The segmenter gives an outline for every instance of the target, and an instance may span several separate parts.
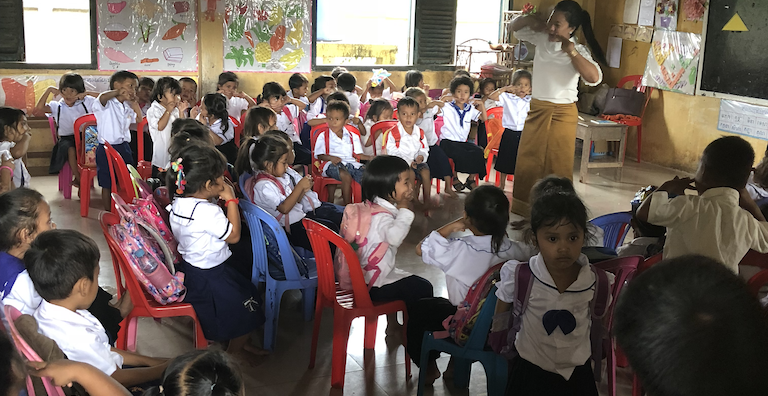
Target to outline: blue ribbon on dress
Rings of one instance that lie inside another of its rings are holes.
[[[557,327],[561,328],[562,332],[566,335],[574,331],[576,327],[576,320],[572,313],[567,310],[550,310],[543,315],[542,322],[547,334],[550,335],[554,332]]]

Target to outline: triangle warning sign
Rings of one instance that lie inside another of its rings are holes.
[[[748,31],[748,29],[737,12],[730,20],[722,29],[724,31]]]

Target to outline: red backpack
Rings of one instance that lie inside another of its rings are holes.
[[[326,124],[322,132],[324,134],[325,144],[325,154],[329,156],[330,146],[330,129]],[[359,155],[354,154],[354,139],[352,136],[353,133],[356,133],[359,137],[359,132],[355,127],[354,130],[347,130],[349,133],[350,142],[353,147],[353,157],[359,161]],[[325,165],[328,161],[319,161],[318,168],[321,172],[324,169]],[[347,128],[348,126],[347,124],[342,128]]]
[[[391,135],[394,138],[396,147],[399,148],[401,139],[401,134],[397,125],[396,125],[387,131],[386,130],[383,140],[383,146],[386,147],[388,137]],[[426,148],[424,141],[425,137],[424,132],[421,128],[419,128],[420,134],[420,141],[422,148]]]
[[[368,243],[367,236],[370,230],[372,216],[377,214],[384,213],[391,215],[389,211],[379,205],[367,201],[362,203],[348,204],[345,208],[340,228],[340,234],[352,247],[358,255],[361,262],[367,263],[363,269],[365,271],[375,271],[368,284],[368,288],[370,289],[382,272],[378,267],[378,264],[386,253],[390,244],[381,241],[367,259],[361,258],[359,249]],[[334,267],[336,278],[339,282],[340,286],[343,290],[352,290],[352,286],[351,277],[349,273],[349,265],[342,251],[337,249],[334,261]]]

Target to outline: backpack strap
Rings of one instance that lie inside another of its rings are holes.
[[[391,135],[395,142],[396,147],[399,148],[401,139],[401,135],[399,129],[396,124],[394,126],[385,132],[384,131],[384,135],[383,142],[384,142],[383,146],[386,147],[387,142],[390,135]]]
[[[257,183],[262,180],[267,180],[271,182],[276,185],[282,195],[287,195],[285,190],[282,184],[276,177],[265,172],[258,172],[255,177],[256,184]],[[285,219],[285,223],[284,227],[289,234],[290,232],[290,228],[289,213],[284,214],[280,213],[275,217],[279,221],[284,218]]]
[[[426,145],[424,144],[425,136],[423,129],[419,128],[420,132],[420,142],[422,146],[422,148],[426,148]]]
[[[514,346],[517,334],[521,328],[523,315],[526,310],[529,301],[534,279],[529,263],[524,263],[517,266],[515,270],[515,292],[512,304],[512,308],[509,316],[507,340],[507,345],[502,349],[501,353],[509,358],[513,357],[517,354]]]
[[[596,381],[600,383],[602,376],[603,342],[607,334],[603,319],[608,310],[610,291],[610,283],[606,271],[599,268],[593,265],[589,265],[595,275],[595,291],[592,299],[590,303],[590,310],[591,322],[590,337],[592,352],[591,358],[594,362],[594,376]]]

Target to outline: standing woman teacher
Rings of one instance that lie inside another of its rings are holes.
[[[551,174],[572,179],[578,111],[576,106],[578,81],[580,77],[587,85],[594,86],[602,81],[602,70],[584,45],[577,44],[573,36],[577,29],[581,26],[589,47],[597,60],[605,64],[605,57],[593,34],[589,13],[573,0],[565,0],[558,3],[546,23],[535,14],[516,19],[510,26],[519,40],[530,42],[536,46],[533,70],[533,83],[531,107],[523,130],[518,152],[511,212],[528,217],[530,210],[529,196],[531,188],[538,180]]]

